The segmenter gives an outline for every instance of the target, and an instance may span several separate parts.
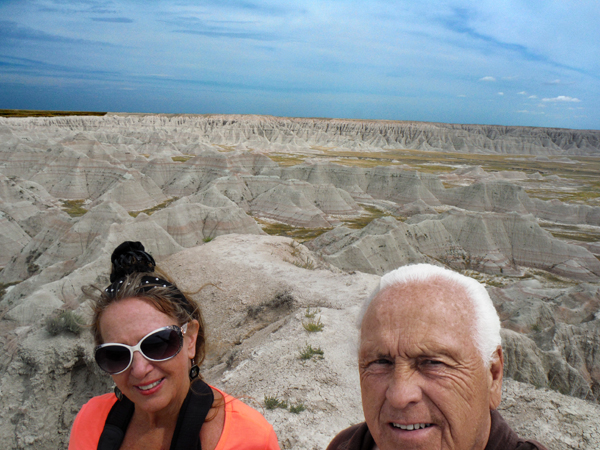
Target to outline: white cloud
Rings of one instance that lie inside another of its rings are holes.
[[[505,94],[502,92],[498,92],[498,95],[502,96]]]
[[[478,80],[480,81],[484,81],[495,82],[496,80],[497,79],[491,76],[487,76],[485,77],[484,77]]]
[[[545,84],[552,85],[557,85],[561,84],[561,80],[560,79],[557,79],[550,81]]]
[[[522,92],[518,92],[518,95],[527,95],[527,92],[525,91],[520,91]]]
[[[458,97],[465,98],[466,96],[467,95],[461,94],[459,94]]]
[[[579,99],[567,96],[557,96],[559,97],[551,98],[543,98],[542,101],[545,102],[582,102]]]
[[[531,99],[537,99],[537,96],[536,95],[532,95],[527,98]]]
[[[517,113],[525,114],[540,115],[544,115],[545,113],[546,112],[540,111],[535,112],[537,111],[522,110],[518,110]]]

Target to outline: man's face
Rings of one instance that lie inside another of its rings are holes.
[[[373,300],[362,323],[359,356],[359,367],[363,408],[366,421],[376,443],[381,450],[402,449],[441,449],[474,450],[484,449],[488,440],[490,427],[490,409],[495,409],[500,403],[503,359],[500,349],[491,367],[486,367],[472,337],[474,322],[471,303],[463,290],[450,288],[446,283],[436,281],[399,287],[393,286],[384,290]]]

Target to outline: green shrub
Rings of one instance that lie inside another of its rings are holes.
[[[294,405],[290,405],[289,411],[292,413],[297,414],[298,414],[306,409],[304,405],[301,402]]]
[[[306,344],[304,348],[299,350],[300,358],[300,359],[304,360],[308,360],[314,357],[318,359],[323,359],[324,351],[319,347],[313,348],[310,344]]]
[[[285,401],[280,401],[277,397],[264,395],[264,402],[266,409],[271,410],[278,408],[287,409],[288,405],[289,404]]]
[[[302,321],[302,324],[305,330],[309,332],[317,332],[322,331],[324,325],[320,320],[320,316],[319,316],[316,321],[314,318],[311,318],[305,322],[306,321]]]
[[[311,307],[307,307],[305,313],[305,317],[310,319],[314,319],[316,315],[320,313],[321,312],[320,308],[316,308],[313,310],[311,310]]]

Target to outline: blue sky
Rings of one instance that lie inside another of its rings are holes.
[[[114,111],[124,112],[269,114],[278,116],[376,119],[600,129],[600,4],[597,0],[359,1],[293,1],[215,0],[193,1],[0,0],[0,108]]]

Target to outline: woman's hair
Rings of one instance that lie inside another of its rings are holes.
[[[100,332],[100,320],[103,312],[112,304],[130,298],[137,298],[147,302],[161,312],[173,318],[180,327],[194,319],[200,324],[196,341],[196,353],[192,361],[200,367],[205,357],[206,340],[204,323],[200,307],[180,291],[167,275],[156,269],[153,257],[145,251],[141,243],[127,241],[117,247],[111,256],[112,268],[110,279],[111,283],[108,287],[102,290],[94,286],[84,288],[84,293],[92,302],[92,311],[93,315],[91,329],[96,346],[104,343]],[[130,317],[123,320],[131,320]]]

